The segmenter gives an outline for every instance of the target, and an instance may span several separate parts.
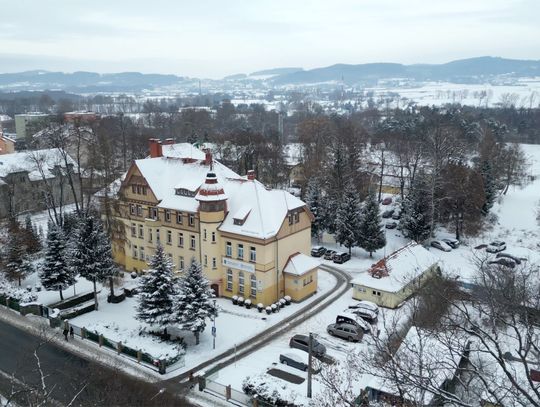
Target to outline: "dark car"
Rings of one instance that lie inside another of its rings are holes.
[[[516,262],[513,260],[509,258],[502,257],[495,260],[487,262],[492,265],[497,265],[504,266],[510,268],[515,268],[516,266]]]
[[[342,252],[334,254],[333,261],[333,262],[338,264],[342,264],[346,262],[351,259],[351,255],[349,253],[345,252]]]
[[[315,257],[319,257],[323,256],[326,252],[328,250],[324,247],[320,246],[316,246],[311,249],[311,256]]]
[[[392,203],[392,199],[391,197],[387,197],[385,198],[381,201],[382,205],[390,205]]]
[[[496,254],[496,258],[507,258],[513,261],[518,265],[520,265],[522,261],[526,260],[525,259],[514,256],[508,253],[506,253],[500,252]]]
[[[397,228],[398,225],[397,222],[391,221],[392,222],[388,222],[385,224],[385,228],[388,229],[393,229]]]
[[[392,219],[397,220],[401,219],[401,213],[400,211],[396,211],[392,216]]]
[[[357,326],[361,328],[365,332],[370,332],[371,328],[370,324],[362,318],[348,310],[337,315],[335,323],[338,324],[349,324]]]
[[[306,352],[309,352],[309,335],[296,334],[290,339],[289,346],[293,348],[299,349]],[[312,353],[320,358],[326,354],[326,347],[316,340],[317,339],[312,338]]]
[[[438,240],[433,240],[430,245],[433,247],[445,252],[449,252],[451,251],[451,247],[449,245],[442,241]]]
[[[454,238],[443,238],[442,241],[448,245],[453,249],[455,249],[459,247],[460,243],[460,241]]]
[[[329,260],[333,260],[333,256],[338,252],[335,250],[329,249],[325,252],[324,257],[324,259]]]
[[[356,341],[358,342],[362,340],[363,336],[363,330],[359,326],[351,324],[343,323],[334,323],[336,324],[331,324],[327,326],[327,331],[330,335],[342,338],[347,340],[351,342]]]
[[[394,213],[394,209],[389,209],[385,211],[382,214],[382,218],[388,219],[386,218],[391,218]]]

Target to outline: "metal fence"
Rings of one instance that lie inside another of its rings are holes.
[[[221,384],[210,379],[206,378],[205,383],[205,387],[204,391],[206,391],[214,395],[224,399],[241,405],[248,406],[252,406],[253,404],[251,397],[242,392],[232,388],[232,387]]]

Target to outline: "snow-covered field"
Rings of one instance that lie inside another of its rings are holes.
[[[256,308],[247,309],[232,304],[231,300],[223,298],[216,299],[221,311],[216,320],[216,348],[213,350],[213,338],[211,332],[212,321],[207,321],[207,328],[200,336],[200,344],[195,346],[195,337],[189,332],[176,331],[173,327],[168,330],[171,334],[183,337],[187,346],[184,367],[173,366],[167,370],[175,369],[175,374],[180,374],[191,369],[204,361],[238,345],[284,319],[330,290],[336,283],[335,278],[327,272],[319,271],[317,294],[301,303],[287,306],[277,313],[273,314],[259,313]],[[133,348],[142,350],[155,357],[170,356],[177,352],[174,344],[160,341],[157,337],[147,334],[139,334],[146,326],[135,319],[137,302],[136,298],[127,298],[122,303],[116,304],[106,303],[107,289],[100,295],[101,299],[99,310],[74,318],[71,322],[77,326],[86,328],[92,331],[96,331],[115,341],[120,341],[124,344]]]

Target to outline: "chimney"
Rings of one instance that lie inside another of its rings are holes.
[[[162,145],[160,140],[152,138],[153,139],[149,139],[149,143],[150,157],[153,158],[161,157],[163,156],[162,151]]]
[[[172,138],[168,138],[161,144],[166,145],[170,145],[174,144],[174,139]]]
[[[247,173],[247,179],[250,180],[255,180],[255,171],[253,170],[248,170]]]
[[[213,159],[212,154],[210,149],[206,149],[204,150],[205,154],[205,158],[204,163],[206,165],[212,165],[212,163]]]

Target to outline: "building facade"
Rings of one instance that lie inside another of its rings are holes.
[[[31,136],[35,132],[41,130],[47,126],[47,122],[51,116],[45,113],[35,112],[30,112],[28,113],[15,115],[15,126],[16,136],[17,140],[25,140],[27,136]],[[30,134],[27,133],[30,131]]]
[[[285,191],[268,189],[256,179],[253,171],[242,177],[215,160],[209,151],[204,152],[187,143],[174,144],[170,139],[163,144],[157,140],[150,140],[150,157],[134,161],[123,179],[111,204],[111,228],[113,232],[113,254],[116,262],[127,270],[140,272],[148,268],[148,261],[159,243],[171,258],[179,271],[187,267],[192,258],[201,263],[204,272],[217,296],[241,296],[254,302],[268,305],[288,294],[290,284],[302,285],[302,299],[317,292],[317,280],[312,278],[304,289],[304,277],[301,273],[286,284],[287,274],[284,270],[292,253],[310,253],[312,215],[302,201]],[[313,274],[313,269],[305,270],[304,275]]]

